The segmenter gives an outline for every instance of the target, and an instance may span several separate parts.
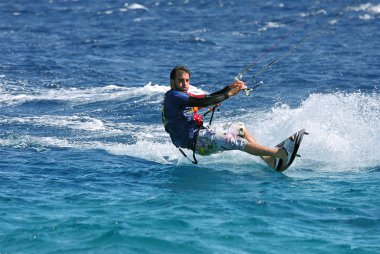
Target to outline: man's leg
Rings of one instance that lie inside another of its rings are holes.
[[[242,150],[248,153],[253,155],[260,156],[270,167],[275,168],[275,157],[286,159],[287,155],[284,149],[275,148],[271,148],[258,144],[255,138],[254,138],[243,124],[227,124],[218,129],[216,128],[209,128],[200,130],[196,146],[196,153],[203,155],[208,155],[219,151],[230,150]],[[240,136],[241,141],[235,139]]]
[[[286,159],[287,154],[286,153],[283,149],[275,148],[269,148],[264,146],[257,143],[257,141],[248,130],[244,125],[243,127],[243,131],[244,135],[243,138],[245,138],[248,142],[244,150],[246,152],[253,155],[257,155],[261,157],[267,164],[269,166],[273,168],[275,168],[275,161],[276,157],[283,158],[281,159]]]

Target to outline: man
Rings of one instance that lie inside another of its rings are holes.
[[[205,107],[217,104],[237,94],[242,90],[247,88],[242,81],[235,81],[221,90],[208,95],[195,95],[188,93],[190,85],[190,78],[191,74],[189,69],[180,65],[174,68],[170,74],[170,79],[171,89],[165,95],[162,111],[162,118],[165,129],[170,135],[172,142],[176,147],[189,149],[198,154],[205,155],[227,150],[240,150],[256,156],[260,156],[271,168],[276,168],[280,160],[287,162],[289,151],[293,150],[294,145],[291,141],[285,142],[285,147],[279,147],[269,148],[257,143],[256,139],[252,136],[244,125],[240,123],[229,123],[219,126],[203,127],[203,122],[202,118],[198,113],[198,107]],[[276,170],[282,171],[286,163],[282,163],[283,166]]]

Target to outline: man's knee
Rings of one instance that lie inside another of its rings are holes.
[[[237,126],[238,132],[238,136],[243,137],[241,138],[245,138],[246,137],[246,133],[248,133],[248,131],[246,127],[243,123],[238,123]]]

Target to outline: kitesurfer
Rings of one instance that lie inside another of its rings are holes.
[[[173,144],[183,152],[180,148],[187,148],[200,155],[209,155],[217,152],[229,150],[240,150],[253,155],[259,156],[272,168],[276,168],[276,158],[286,160],[288,152],[281,147],[267,147],[259,144],[242,123],[228,123],[221,125],[204,127],[202,118],[198,112],[198,107],[206,107],[214,105],[236,95],[242,90],[246,89],[244,82],[237,80],[220,90],[208,95],[196,95],[189,93],[191,72],[187,67],[179,65],[174,68],[170,74],[170,80],[171,88],[165,95],[162,110],[162,118],[165,129],[170,135]]]

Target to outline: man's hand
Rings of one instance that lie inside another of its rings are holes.
[[[229,85],[230,90],[231,89],[227,94],[229,97],[233,96],[237,94],[242,90],[246,89],[247,88],[243,81],[238,80],[236,81],[235,81]]]

